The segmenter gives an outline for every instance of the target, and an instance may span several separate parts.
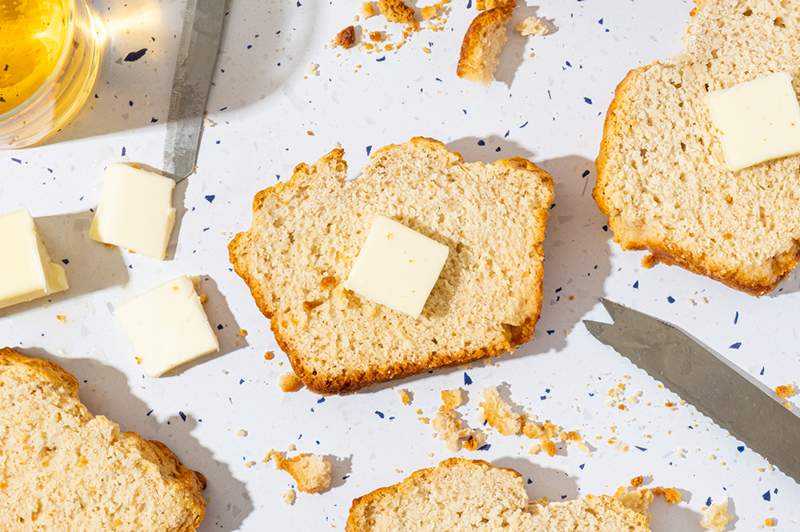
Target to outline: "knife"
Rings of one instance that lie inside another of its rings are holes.
[[[166,138],[164,152],[164,171],[170,174],[176,181],[180,182],[194,172],[198,153],[206,105],[219,49],[227,0],[188,0],[185,12],[169,106]]]
[[[629,359],[637,366],[669,388],[796,481],[800,483],[800,417],[782,404],[774,393],[738,367],[675,326],[606,299],[600,300],[615,322],[611,324],[584,320],[585,325],[593,336]]]

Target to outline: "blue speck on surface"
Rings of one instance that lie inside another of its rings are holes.
[[[121,156],[123,156],[123,158],[126,154],[126,147],[123,146],[121,150]]]
[[[671,296],[668,296],[667,299],[668,303],[673,304],[676,302],[675,298]]]
[[[148,50],[147,48],[142,48],[142,49],[135,51],[130,52],[125,56],[124,61],[127,62],[133,62],[138,60],[145,55]]]
[[[463,378],[464,385],[471,385],[473,382],[470,376],[465,372],[464,371]]]
[[[383,412],[375,410],[377,411],[374,412],[379,418],[384,419],[385,416]]]
[[[706,507],[711,506],[712,502],[712,498],[710,496],[706,499],[705,503]]]
[[[366,145],[366,153],[368,157],[371,154],[372,146],[373,145],[368,145],[367,147]]]
[[[213,195],[206,195],[204,196],[206,200],[210,203],[214,203],[213,202],[215,199],[215,195],[211,194]]]
[[[745,448],[745,446],[744,445],[740,445],[736,447],[737,451],[740,453],[744,452]]]
[[[528,124],[529,122],[527,121],[525,122],[521,125],[519,127],[520,129],[525,128]]]
[[[584,178],[590,175],[590,170],[587,169],[582,172],[581,176]]]
[[[326,398],[324,397],[320,397],[320,398],[316,400],[317,404],[321,404],[321,403],[325,402]]]
[[[16,163],[19,164],[23,163],[22,162],[21,159],[14,157],[12,157],[11,160]]]
[[[482,451],[487,451],[491,448],[491,444],[487,443],[479,447],[477,450]]]
[[[384,56],[382,56],[376,59],[377,62],[382,62],[386,60],[386,57]]]
[[[769,502],[770,500],[771,502],[771,494],[769,490],[768,490],[763,494],[762,495],[762,499]]]
[[[634,446],[634,447],[639,450],[643,452],[647,451],[647,448],[642,447],[637,445]]]
[[[149,410],[146,414],[146,416],[150,416],[153,412],[153,409]]]
[[[734,323],[734,325],[738,324],[739,318],[739,313],[740,312],[736,311],[733,323]]]
[[[480,146],[485,146],[486,144],[485,140],[481,139],[476,143]]]
[[[579,467],[579,469],[583,470],[585,468],[585,464],[580,464]]]
[[[765,367],[762,366],[761,370],[760,371],[759,375],[762,375],[763,376],[765,372]]]
[[[740,342],[735,342],[729,346],[731,350],[732,349],[739,349],[742,345],[742,343]]]
[[[179,411],[179,415],[184,422],[186,421],[187,417],[185,413],[181,411]]]
[[[584,102],[590,105],[592,104],[592,100],[590,98],[586,97],[584,97]]]
[[[638,289],[639,287],[639,282],[638,280],[634,282],[633,287],[634,289]]]

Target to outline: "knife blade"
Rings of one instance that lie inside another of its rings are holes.
[[[172,175],[175,180],[180,182],[194,172],[198,154],[206,105],[215,68],[222,33],[225,14],[226,0],[188,0],[185,12],[169,106],[166,138],[164,150],[164,171]]]
[[[730,361],[673,325],[605,299],[600,300],[613,319],[613,324],[590,321],[583,321],[589,332],[601,342],[611,347],[677,394],[796,481],[800,482],[800,417],[782,404],[773,392]]]

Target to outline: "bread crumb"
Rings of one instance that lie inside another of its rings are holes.
[[[264,462],[274,461],[277,469],[283,470],[290,474],[297,484],[298,490],[305,493],[318,493],[326,491],[330,488],[332,473],[332,463],[325,457],[309,453],[301,453],[290,459],[285,458],[285,454],[271,449],[264,458]]]
[[[373,2],[363,2],[361,5],[361,15],[365,18],[370,18],[377,15],[377,11]]]
[[[630,485],[633,487],[637,488],[643,485],[644,481],[644,477],[640,475],[639,476],[633,477],[630,481]]]
[[[199,298],[202,305],[203,304],[207,303],[208,299],[208,295],[204,293],[200,293],[202,294],[199,294]]]
[[[516,0],[476,0],[476,8],[479,10],[486,10],[493,9],[499,7],[510,6],[515,7],[516,3]]]
[[[292,371],[281,376],[279,382],[280,389],[284,392],[295,392],[299,390],[303,387],[303,383]]]
[[[399,393],[401,401],[403,405],[407,406],[411,404],[413,398],[411,392],[410,392],[406,389],[402,389],[397,393]]]
[[[236,434],[239,437],[247,437],[249,432],[244,429],[239,429]]]
[[[542,448],[550,457],[554,456],[557,452],[557,448],[554,442],[550,440],[546,440],[541,444]]]
[[[334,38],[333,43],[333,47],[341,47],[347,49],[352,48],[356,43],[356,32],[354,26],[350,25],[341,30]]]
[[[716,532],[721,532],[725,530],[730,522],[732,517],[729,512],[728,505],[728,500],[726,499],[725,501],[715,504],[704,510],[700,524],[705,530],[712,530]]]
[[[310,63],[308,67],[307,75],[310,76],[318,77],[320,73],[320,65],[317,63]]]
[[[544,36],[552,33],[552,27],[543,19],[535,15],[526,18],[518,23],[515,29],[523,36]]]
[[[251,460],[252,461],[246,461],[244,464],[245,468],[250,469],[256,465],[256,462]]]
[[[773,527],[777,526],[777,520],[774,518],[769,517],[764,519],[764,526],[767,527]]]
[[[66,321],[66,316],[62,314],[57,314],[56,317],[57,320],[63,323],[64,322]]]
[[[296,499],[296,492],[292,489],[288,490],[282,494],[282,499],[285,504],[290,505],[290,506],[295,504]]]
[[[626,487],[621,487],[616,490],[613,497],[618,500],[626,507],[644,515],[648,515],[648,509],[654,498],[652,490],[644,489],[640,490],[634,489],[630,489]]]
[[[482,409],[481,420],[486,422],[501,434],[506,436],[519,434],[522,430],[523,426],[523,420],[521,415],[513,412],[511,405],[502,399],[496,387],[488,387],[483,391],[484,401],[478,404]]]
[[[241,337],[245,337],[248,335],[248,331],[246,329],[240,328],[238,334]]]
[[[454,452],[460,450],[465,443],[474,440],[477,432],[464,424],[459,413],[442,405],[438,410],[432,421],[432,425],[438,439],[445,441],[446,445],[449,450]]]
[[[652,491],[655,496],[663,496],[666,502],[671,505],[679,503],[682,499],[682,495],[677,489],[673,488],[655,487]]]
[[[775,392],[778,397],[782,399],[787,399],[794,396],[797,392],[795,386],[792,384],[787,384],[785,385],[780,385],[775,388]]]
[[[143,361],[143,359],[139,356],[134,356],[134,359],[137,365],[141,365]]]
[[[381,42],[385,40],[385,36],[383,32],[377,31],[372,31],[368,33],[370,40],[374,42]]]
[[[274,352],[272,351],[266,351],[264,354],[264,359],[268,361],[273,359],[274,357]]]
[[[413,31],[419,30],[419,25],[415,15],[414,9],[405,4],[404,0],[378,0],[378,8],[381,14],[390,22],[407,24]]]
[[[456,388],[454,389],[450,389],[442,390],[440,393],[442,404],[442,408],[450,410],[458,408],[463,405],[465,400],[463,388]]]
[[[651,254],[644,257],[641,261],[641,266],[646,269],[650,269],[657,265],[659,261],[657,257]]]

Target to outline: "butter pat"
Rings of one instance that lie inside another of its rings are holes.
[[[705,95],[713,125],[721,132],[721,142],[726,164],[729,169],[735,171],[766,161],[800,153],[800,105],[792,85],[792,77],[787,73],[781,72],[761,77],[723,90],[713,91]]]
[[[373,222],[364,244],[354,263],[344,287],[372,301],[413,317],[418,318],[441,272],[449,253],[449,248],[397,222],[382,216],[377,216]]]
[[[108,167],[105,175],[102,195],[90,228],[90,236],[93,240],[122,247],[131,251],[163,260],[166,255],[166,251],[175,221],[175,210],[172,206],[172,195],[175,184],[173,180],[154,173],[123,164],[113,164]]]
[[[0,216],[0,278],[0,309],[69,289],[63,266],[52,262],[39,236],[33,219],[27,211],[20,210]]]
[[[173,369],[205,355],[219,351],[219,346],[217,338],[208,320],[200,299],[196,293],[193,282],[189,277],[181,276],[146,293],[116,308],[116,315],[127,335],[133,344],[144,371],[148,376],[157,377]]]

